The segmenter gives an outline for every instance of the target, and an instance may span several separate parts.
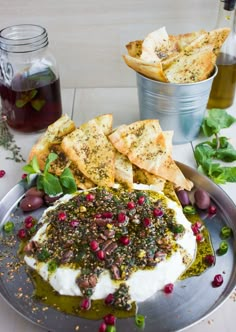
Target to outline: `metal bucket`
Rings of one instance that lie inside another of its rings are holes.
[[[158,119],[163,130],[174,130],[173,140],[173,144],[180,144],[189,142],[196,138],[199,133],[202,122],[204,117],[209,96],[213,80],[217,73],[217,68],[216,66],[214,72],[211,77],[203,81],[195,83],[178,84],[176,83],[164,83],[150,79],[138,73],[136,74],[137,82],[139,105],[140,119],[147,119],[154,118]]]

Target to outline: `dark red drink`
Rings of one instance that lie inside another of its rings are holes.
[[[0,94],[2,103],[3,115],[5,115],[9,126],[17,130],[24,132],[32,132],[39,131],[46,128],[60,117],[62,112],[60,86],[59,78],[42,86],[37,87],[28,89],[22,91],[23,82],[20,82],[21,90],[14,87],[12,83],[13,88],[5,86],[0,83]],[[18,81],[19,83],[19,76]]]

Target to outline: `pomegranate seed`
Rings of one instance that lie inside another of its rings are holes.
[[[95,195],[94,195],[90,193],[86,195],[86,200],[92,202],[90,201],[94,201],[95,197]]]
[[[196,236],[196,241],[199,242],[203,242],[204,241],[204,237],[202,233],[198,233]]]
[[[192,229],[194,235],[197,235],[199,233],[199,229],[195,224],[191,226],[191,230]]]
[[[214,215],[212,214],[216,214],[217,209],[216,206],[212,205],[210,205],[208,209],[208,213]]]
[[[3,176],[7,173],[3,170],[0,170],[0,178],[5,177]]]
[[[129,237],[125,235],[123,236],[121,236],[119,240],[122,244],[126,246],[127,245],[129,245],[130,241]]]
[[[113,303],[114,301],[114,294],[111,293],[107,295],[104,301],[105,303],[105,304],[109,305]]]
[[[25,179],[27,178],[27,174],[25,172],[24,175],[23,173],[21,177],[23,181]]]
[[[25,229],[20,229],[17,234],[17,236],[20,238],[18,239],[22,239],[21,240],[26,238],[27,237],[27,233]]]
[[[67,217],[65,212],[60,212],[59,211],[58,216],[59,221],[65,221],[66,217]]]
[[[138,199],[138,203],[139,205],[143,205],[146,199],[145,200],[145,196],[140,196]]]
[[[97,250],[99,247],[99,245],[97,241],[96,240],[92,240],[90,243],[90,247],[92,251],[97,251]]]
[[[105,324],[110,325],[115,325],[116,321],[116,317],[112,314],[107,314],[107,315],[103,317]]]
[[[126,217],[125,213],[121,212],[118,214],[118,222],[120,223],[124,223],[126,221]]]
[[[103,324],[102,322],[99,328],[99,332],[106,332],[107,326],[104,321]]]
[[[81,309],[84,310],[89,310],[91,306],[91,302],[90,298],[86,298],[82,299],[82,301],[80,305]]]
[[[97,254],[97,258],[100,260],[104,260],[105,258],[105,252],[102,250],[98,250],[96,254]]]
[[[210,266],[214,265],[215,263],[215,256],[213,255],[206,255],[204,259],[206,263]]]
[[[170,283],[169,283],[165,285],[164,288],[164,292],[167,294],[169,294],[173,292],[174,288],[174,284]]]
[[[145,227],[149,227],[151,224],[151,220],[148,218],[144,218],[143,220],[143,224]]]
[[[130,211],[131,210],[135,208],[135,203],[131,201],[127,203],[127,207]]]
[[[213,280],[212,283],[213,288],[214,287],[220,287],[223,283],[223,278],[221,274],[217,274],[217,276],[216,274]]]
[[[163,212],[161,209],[155,208],[153,211],[153,215],[156,217],[162,217],[164,213]]]
[[[102,214],[102,218],[106,219],[107,217],[109,219],[113,217],[113,213],[108,211],[107,212],[103,212]]]
[[[34,220],[34,219],[31,215],[29,216],[24,219],[24,224],[27,225],[28,223],[32,223]]]
[[[102,218],[102,214],[100,213],[96,213],[98,214],[95,214],[94,218],[95,216],[95,219],[101,219]]]
[[[70,226],[73,228],[77,227],[79,225],[79,221],[75,219],[70,221]]]

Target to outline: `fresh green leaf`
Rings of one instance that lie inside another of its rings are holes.
[[[37,177],[36,181],[37,189],[39,190],[43,190],[44,192],[44,187],[43,180],[44,176],[43,174],[39,174]]]
[[[19,108],[21,108],[25,106],[28,102],[28,100],[22,99],[17,99],[15,105],[16,103],[16,107]]]
[[[33,108],[37,111],[40,111],[42,109],[46,102],[44,99],[35,99],[31,101],[31,104]]]
[[[28,164],[24,166],[23,167],[22,169],[27,173],[31,174],[35,174],[36,173],[34,169],[31,164]]]
[[[62,193],[63,193],[63,189],[62,188],[59,180],[58,177],[57,177],[50,173],[46,173],[43,175],[43,179],[42,182],[45,193],[49,195],[50,196],[57,196]]]
[[[236,182],[236,167],[222,167],[224,172],[225,181],[228,182]]]
[[[218,133],[221,129],[230,127],[235,121],[236,123],[236,118],[228,114],[225,110],[219,109],[213,109],[208,112],[208,117],[205,118],[202,125],[202,129],[205,136],[209,137],[213,135]]]
[[[227,162],[232,162],[236,160],[236,151],[233,147],[229,145],[226,149],[220,149],[216,150],[215,157],[217,159]]]
[[[55,153],[50,153],[47,158],[46,161],[44,169],[44,173],[47,173],[51,163],[57,159],[58,157],[59,156]]]
[[[77,186],[74,179],[73,175],[70,169],[69,168],[65,168],[63,172],[60,177],[61,186],[62,185],[64,190],[63,191],[67,193],[73,193],[77,190]]]

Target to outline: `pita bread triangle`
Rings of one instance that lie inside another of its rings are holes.
[[[191,191],[192,185],[191,181],[187,180],[172,158],[170,152],[171,148],[166,146],[166,140],[161,128],[158,120],[149,119],[147,120],[138,121],[130,125],[123,125],[120,127],[109,136],[110,141],[119,152],[127,156],[131,163],[142,169],[143,169],[154,175],[159,176],[174,183],[174,185]]]

